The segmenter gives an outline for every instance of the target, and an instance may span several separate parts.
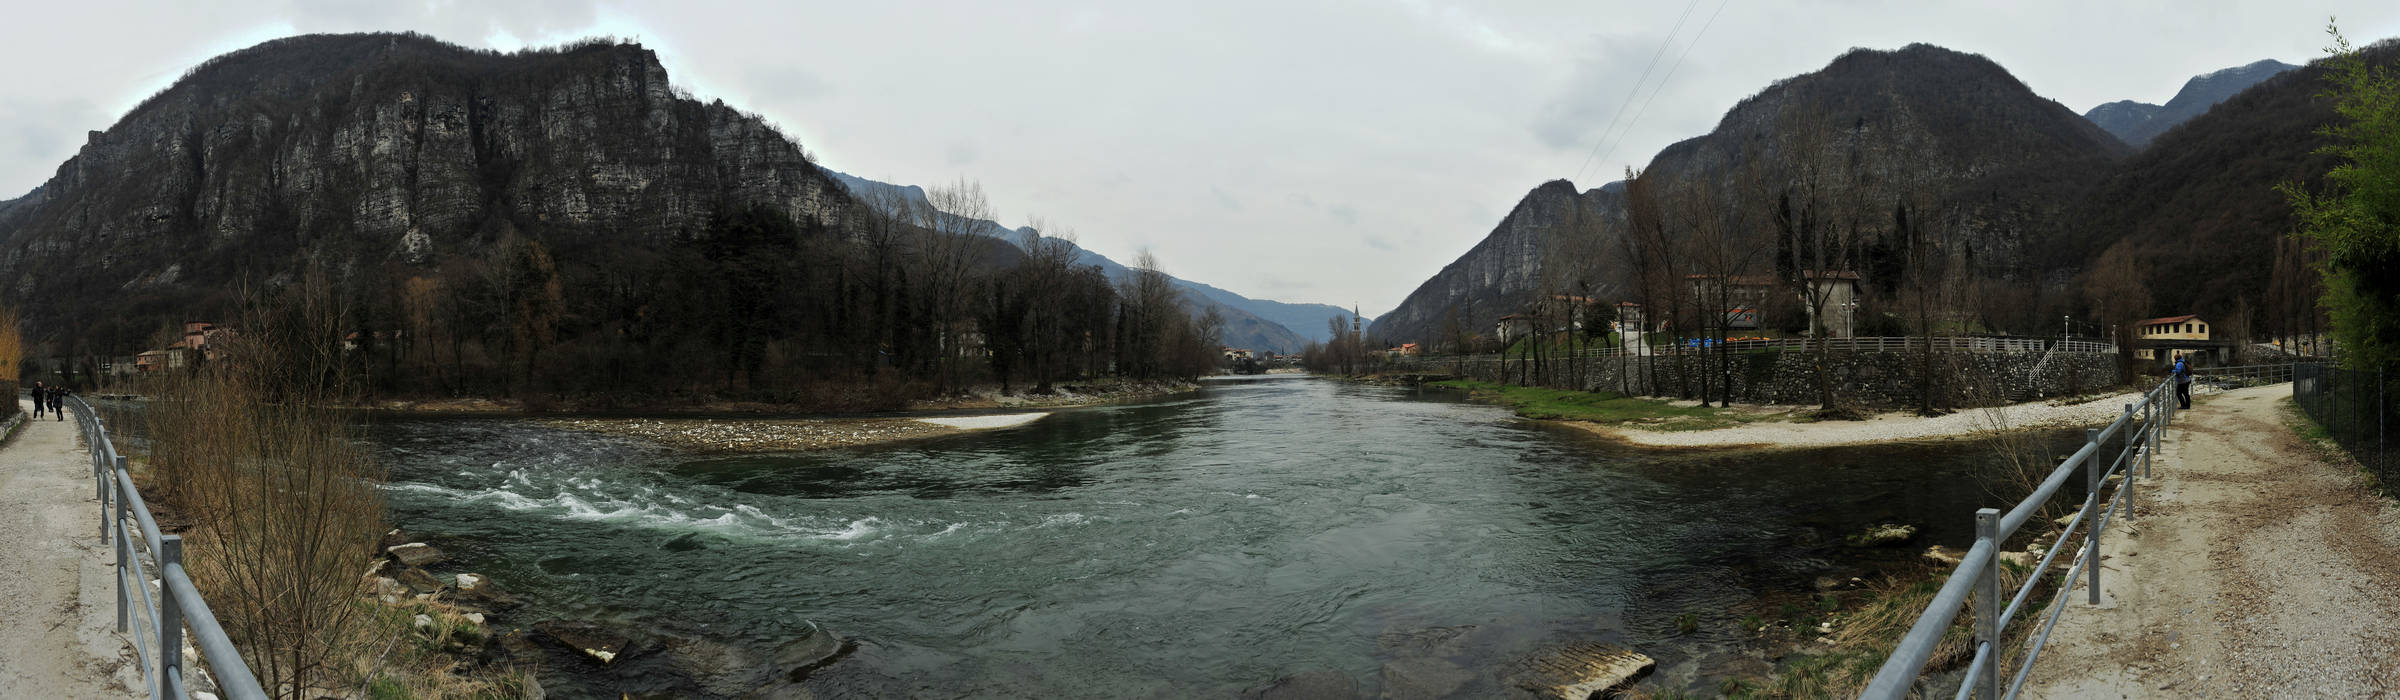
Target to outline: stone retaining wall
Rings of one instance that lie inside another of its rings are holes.
[[[1697,396],[1704,379],[1711,385],[1730,379],[1737,403],[1817,404],[1816,367],[1819,357],[1815,352],[1735,353],[1728,358],[1729,372],[1710,358],[1671,355],[1593,359],[1584,368],[1581,386],[1576,385],[1563,363],[1553,362],[1543,386],[1661,396]],[[1931,362],[1939,404],[1955,407],[2013,403],[2081,393],[2123,382],[2122,368],[2117,354],[2081,352],[2025,353],[1950,353],[1936,353]],[[1837,350],[1823,354],[1824,369],[1836,395],[1865,408],[1887,408],[1916,406],[1928,358],[1917,352],[1853,352]],[[1465,365],[1467,377],[1492,382],[1527,383],[1523,363],[1513,358],[1506,362],[1472,362]],[[1436,362],[1422,368],[1430,372],[1456,368]]]

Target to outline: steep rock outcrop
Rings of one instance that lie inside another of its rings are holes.
[[[145,308],[205,309],[243,277],[279,278],[311,265],[339,270],[428,261],[485,247],[506,229],[535,229],[560,248],[597,240],[651,246],[695,235],[714,214],[735,207],[766,206],[818,231],[845,226],[855,207],[847,193],[770,124],[722,104],[698,102],[674,90],[654,53],[637,45],[593,41],[557,50],[506,54],[470,50],[416,35],[308,35],[278,40],[209,60],[99,133],[41,187],[0,207],[0,288],[28,305],[28,320],[38,328],[57,328],[68,309],[103,316]],[[138,342],[148,326],[102,334],[102,345]]]
[[[1488,336],[1497,317],[1520,311],[1541,292],[1546,261],[1552,256],[1568,254],[1558,249],[1559,243],[1578,236],[1594,239],[1585,251],[1606,253],[1606,245],[1596,240],[1623,225],[1621,192],[1613,186],[1581,192],[1568,180],[1555,180],[1537,187],[1524,196],[1491,233],[1412,292],[1398,307],[1375,320],[1368,335],[1377,341],[1394,343],[1436,340],[1453,312],[1466,332]]]

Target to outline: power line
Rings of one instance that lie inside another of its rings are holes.
[[[1580,178],[1584,171],[1589,166],[1604,144],[1608,143],[1608,136],[1629,107],[1667,47],[1671,45],[1672,38],[1686,22],[1699,0],[1690,0],[1685,10],[1669,33],[1664,37],[1636,84],[1630,88],[1611,121],[1603,131],[1587,158],[1576,172],[1574,178]]]
[[[1623,143],[1624,137],[1629,134],[1650,105],[1665,88],[1680,65],[1702,38],[1730,0],[1721,0],[1718,7],[1700,29],[1662,79],[1658,86],[1644,102],[1642,108],[1636,111],[1633,120],[1627,124],[1626,131],[1602,158],[1603,163]]]

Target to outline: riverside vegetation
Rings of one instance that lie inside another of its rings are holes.
[[[243,316],[245,331],[219,361],[162,379],[144,417],[150,450],[135,478],[167,522],[182,522],[192,579],[269,694],[295,700],[368,691],[377,700],[416,697],[516,697],[535,692],[523,670],[477,662],[476,645],[490,635],[476,619],[431,597],[379,597],[372,574],[379,570],[386,509],[378,490],[382,468],[356,435],[352,415],[335,409],[353,400],[359,387],[333,342],[348,318],[314,277],[290,292],[257,299]]]

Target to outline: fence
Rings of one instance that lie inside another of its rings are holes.
[[[2292,363],[2252,365],[2225,367],[2193,368],[2192,373],[2197,386],[2226,390],[2293,381],[2296,365]]]
[[[183,565],[182,537],[161,533],[97,412],[78,396],[65,400],[86,439],[101,510],[100,537],[113,544],[116,560],[118,631],[135,633],[135,659],[153,699],[191,697],[182,651],[184,632],[188,626],[194,646],[201,652],[220,692],[236,700],[265,700],[266,695],[199,593]],[[157,571],[158,591],[154,594],[147,571]]]
[[[1976,540],[1926,610],[1919,616],[1860,696],[1864,699],[1893,700],[1909,696],[1926,663],[1971,596],[1975,606],[1975,652],[1956,697],[2000,698],[2017,696],[2065,606],[2061,604],[2080,576],[2088,576],[2089,603],[2100,604],[2099,548],[2111,519],[2132,499],[2137,478],[2147,476],[2163,429],[2176,413],[2171,379],[2150,390],[2106,428],[2087,430],[2087,443],[2058,466],[2033,492],[2005,513],[1988,508],[1975,512]],[[2024,582],[2003,605],[2000,562],[2006,541],[2049,502],[2080,467],[2088,489],[2080,508]],[[2086,533],[2051,605],[2007,685],[2002,686],[2004,635],[2008,625],[2025,607],[2053,563],[2080,529]],[[2123,484],[2103,503],[2104,485],[2121,475]],[[2122,440],[2111,456],[2102,455],[2113,436]]]
[[[2294,369],[2293,400],[2315,422],[2324,428],[2328,436],[2374,475],[2381,487],[2387,490],[2400,489],[2400,475],[2393,474],[2396,466],[2387,451],[2392,422],[2396,416],[2385,372],[2354,370],[2313,363],[2298,365]]]
[[[1705,350],[1721,348],[1729,352],[1802,352],[1820,349],[1836,352],[1908,352],[1929,348],[1943,352],[1998,353],[2087,352],[2115,353],[2119,349],[2111,343],[2080,340],[1994,336],[1938,336],[1930,338],[1900,336],[1827,339],[1794,338],[1790,339],[1737,340],[1705,343]],[[1524,359],[1512,353],[1488,353],[1472,355],[1406,356],[1391,358],[1397,368],[1438,368],[1463,363],[1515,362]],[[1548,361],[1670,354],[1676,352],[1672,346],[1637,346],[1590,349],[1571,353],[1555,353],[1546,357]],[[1692,343],[1684,352],[1699,352],[1704,346]]]

